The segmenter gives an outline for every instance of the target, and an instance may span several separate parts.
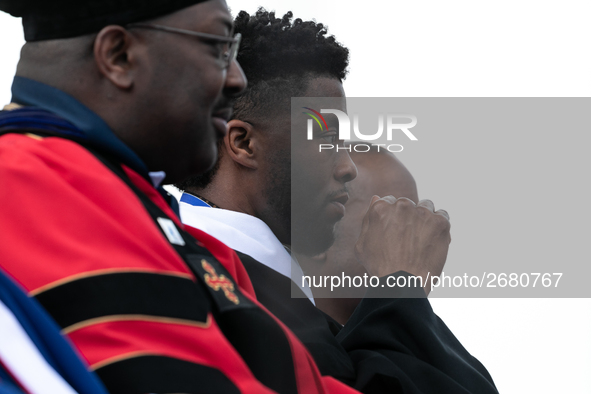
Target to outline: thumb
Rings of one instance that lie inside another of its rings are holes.
[[[374,195],[371,200],[370,204],[362,221],[361,230],[360,235],[356,243],[355,250],[356,259],[361,260],[361,256],[363,253],[363,246],[361,241],[365,238],[368,231],[369,225],[369,211],[371,207],[376,201],[380,199],[380,196]]]

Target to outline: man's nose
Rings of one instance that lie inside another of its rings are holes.
[[[340,182],[343,183],[349,182],[356,178],[358,174],[356,166],[352,160],[347,150],[343,150],[337,153],[338,157],[337,162],[335,168],[335,179]]]
[[[245,75],[240,65],[236,60],[232,60],[228,68],[226,79],[226,82],[224,86],[224,92],[226,96],[234,96],[244,91],[247,85],[247,80]]]

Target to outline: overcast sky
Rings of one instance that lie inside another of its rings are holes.
[[[288,1],[232,0],[228,3],[234,12],[243,9],[252,12],[262,5],[281,14],[291,9],[297,17],[321,21],[351,52],[350,73],[343,85],[349,97],[588,97],[591,89],[591,25],[588,21],[591,14],[591,1],[517,1],[499,0],[491,2],[457,1],[385,1],[367,0],[343,7],[343,2],[300,0],[289,5]],[[495,380],[501,393],[591,393],[591,299],[516,299],[434,299],[431,304],[469,351],[483,362]],[[20,21],[0,12],[0,104],[10,102],[9,88],[23,41]],[[582,263],[589,264],[590,257],[581,255]]]

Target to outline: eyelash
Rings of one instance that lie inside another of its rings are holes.
[[[204,40],[205,43],[210,46],[217,56],[221,58],[228,52],[227,48],[228,44],[226,43],[221,42],[213,40]]]
[[[338,133],[336,132],[328,132],[319,136],[319,138],[327,139],[328,137],[330,140],[331,141],[326,140],[331,144],[336,144],[334,143],[338,141]]]

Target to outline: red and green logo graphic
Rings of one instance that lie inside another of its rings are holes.
[[[312,112],[313,113],[307,112],[301,112],[310,116],[317,122],[323,132],[325,130],[323,126],[323,123],[326,128],[328,131],[328,127],[326,122],[323,116],[318,112],[308,107],[301,107],[308,110]]]

